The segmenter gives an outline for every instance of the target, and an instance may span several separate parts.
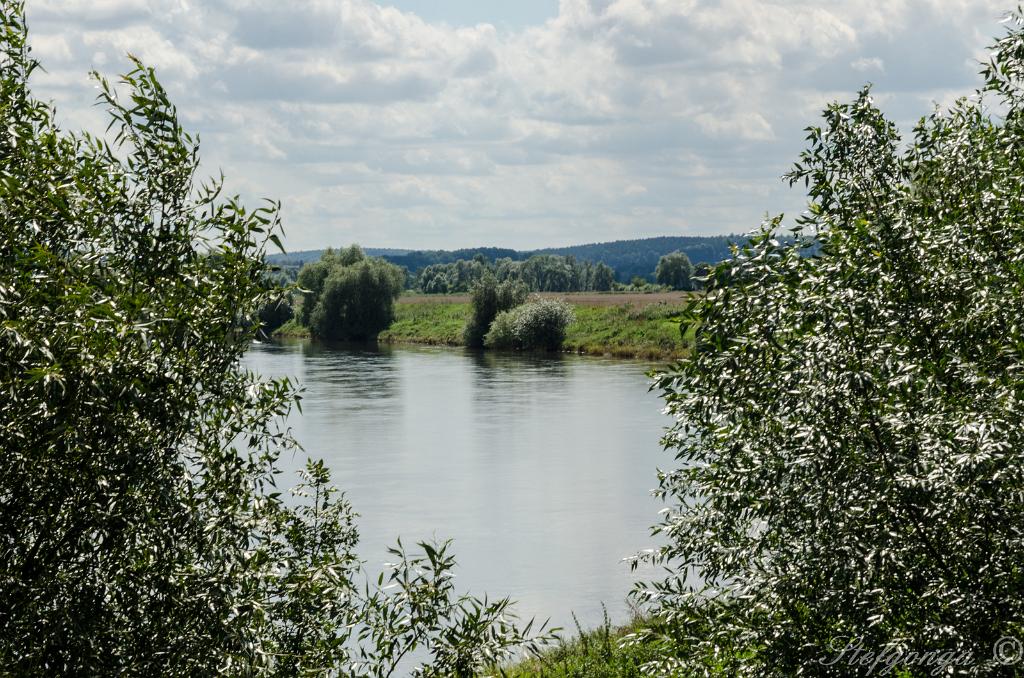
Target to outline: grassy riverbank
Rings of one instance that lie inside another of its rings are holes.
[[[644,675],[640,667],[657,658],[654,648],[643,644],[631,644],[623,647],[620,643],[624,636],[635,632],[645,623],[638,619],[625,626],[613,628],[606,617],[604,625],[597,629],[581,633],[575,638],[564,641],[546,651],[538,658],[531,658],[503,668],[500,675],[506,678],[638,678]]]
[[[679,331],[679,317],[686,303],[684,293],[631,294],[613,293],[607,294],[584,293],[580,294],[545,295],[563,298],[573,306],[577,320],[568,327],[564,349],[569,352],[662,360],[681,356],[692,341],[692,329],[684,340]],[[460,345],[462,328],[470,315],[469,298],[464,295],[442,296],[410,295],[401,298],[396,306],[396,321],[378,337],[382,343],[410,343]]]
[[[459,297],[409,297],[417,301],[406,301],[404,296],[395,307],[395,320],[390,327],[380,334],[377,340],[381,343],[412,343],[455,346],[462,344],[462,330],[470,315],[471,307],[469,301]]]
[[[680,357],[692,342],[692,328],[685,338],[679,335],[679,318],[686,302],[684,293],[582,293],[578,294],[545,295],[563,298],[573,306],[577,320],[568,327],[564,350],[577,353],[658,360],[665,360]],[[396,318],[390,327],[379,335],[380,343],[408,343],[457,346],[462,344],[462,329],[471,313],[468,295],[405,295],[395,304]],[[292,320],[280,329],[275,335],[290,337],[308,337],[308,330]]]

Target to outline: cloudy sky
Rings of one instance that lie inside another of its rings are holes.
[[[47,68],[32,83],[38,96],[53,100],[65,125],[101,131],[105,125],[87,74],[92,67],[112,76],[125,70],[128,51],[156,67],[188,127],[201,133],[205,173],[225,172],[229,189],[249,199],[272,197],[282,200],[288,250],[358,242],[370,247],[443,248],[488,245],[528,248],[670,234],[690,235],[747,232],[767,213],[800,211],[804,198],[778,180],[802,147],[805,129],[829,100],[851,98],[862,83],[873,82],[878,101],[904,129],[933,106],[974,90],[979,64],[1009,2],[973,0],[440,0],[27,0],[33,53]]]

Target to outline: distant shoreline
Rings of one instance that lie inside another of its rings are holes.
[[[572,305],[576,314],[576,321],[569,326],[562,352],[610,357],[659,361],[668,361],[683,357],[692,345],[693,329],[689,329],[685,338],[679,332],[680,318],[687,302],[688,292],[630,293],[608,293],[551,293],[542,296],[563,298]],[[396,317],[391,326],[379,335],[378,342],[384,344],[462,346],[462,329],[470,314],[469,295],[430,295],[406,294],[399,298],[395,308]],[[273,334],[276,338],[309,338],[309,331],[292,320]]]

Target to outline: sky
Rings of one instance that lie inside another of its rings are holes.
[[[95,69],[112,78],[129,69],[125,55],[131,52],[156,69],[186,127],[200,134],[203,174],[226,176],[226,189],[251,203],[266,198],[281,200],[287,250],[350,244],[418,249],[498,246],[523,249],[664,235],[706,235],[749,232],[768,214],[797,215],[806,199],[782,181],[826,103],[850,99],[870,81],[877,102],[901,128],[979,86],[978,70],[1010,4],[986,0],[514,0],[81,0],[27,0],[30,43],[43,68],[31,83],[36,96],[53,101],[64,127],[102,132],[107,124],[88,71]]]

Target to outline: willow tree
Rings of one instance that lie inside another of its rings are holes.
[[[671,502],[660,529],[669,542],[654,558],[673,566],[674,575],[639,590],[666,623],[654,637],[664,651],[661,670],[756,675],[852,675],[868,669],[852,662],[865,652],[888,652],[882,665],[919,675],[936,669],[920,658],[928,656],[948,669],[981,674],[1003,670],[1018,657],[1024,635],[1024,258],[1024,36],[1021,15],[1013,15],[1013,28],[995,44],[980,91],[922,119],[905,141],[864,89],[852,103],[830,105],[788,180],[809,188],[809,209],[790,230],[773,219],[727,261],[715,268],[691,311],[698,326],[693,353],[657,379],[677,423],[665,440],[679,467],[660,476],[660,494]]]
[[[263,254],[280,237],[276,204],[248,210],[235,198],[223,197],[218,181],[197,186],[198,141],[181,128],[174,109],[152,71],[139,62],[116,86],[96,75],[111,120],[110,139],[58,130],[52,108],[32,97],[27,84],[37,65],[30,57],[22,3],[0,0],[0,580],[0,673],[7,675],[388,675],[413,648],[426,649],[425,674],[466,675],[506,653],[523,635],[506,620],[508,600],[485,602],[453,595],[448,549],[427,544],[414,554],[395,549],[396,566],[377,584],[359,583],[352,510],[332,487],[323,464],[310,461],[290,503],[276,490],[278,456],[295,451],[297,443],[278,424],[294,402],[295,390],[287,380],[267,381],[240,368],[239,360],[258,329],[257,312],[278,297]]]
[[[665,285],[675,290],[687,290],[692,289],[692,280],[694,273],[694,267],[685,252],[677,251],[660,257],[654,273],[656,282],[661,285]]]
[[[303,289],[304,297],[301,317],[315,338],[349,341],[372,341],[394,321],[394,304],[404,288],[405,270],[382,259],[366,257],[357,244],[336,253],[328,249],[320,260],[304,266],[298,274],[298,285]]]

